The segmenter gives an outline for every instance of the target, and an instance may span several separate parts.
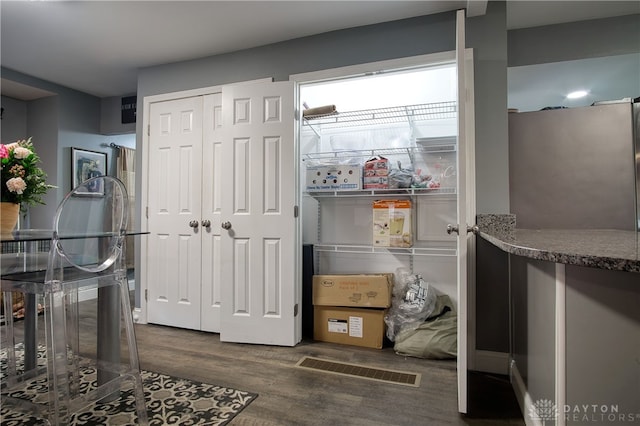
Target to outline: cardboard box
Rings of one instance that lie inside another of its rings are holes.
[[[393,274],[389,273],[388,274],[332,275],[313,275],[313,292],[312,299],[314,305],[352,307],[369,307],[386,308],[391,306],[391,301],[393,285]]]
[[[359,165],[308,165],[306,173],[306,191],[311,192],[334,191],[353,191],[362,189],[362,167]]]
[[[389,186],[388,182],[389,166],[388,158],[380,157],[375,157],[365,162],[364,166],[363,189],[387,189]]]
[[[384,317],[387,309],[334,307],[326,306],[314,306],[314,339],[320,341],[381,349],[385,333],[385,326]]]
[[[413,239],[411,226],[412,220],[411,200],[379,200],[373,202],[373,245],[379,247],[411,247]]]

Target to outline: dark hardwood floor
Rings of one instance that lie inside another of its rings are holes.
[[[258,397],[230,423],[235,426],[250,425],[378,425],[382,426],[459,425],[498,426],[503,425],[525,425],[508,382],[504,377],[474,373],[470,378],[470,408],[474,411],[466,415],[459,414],[457,408],[456,364],[454,360],[427,360],[396,355],[390,346],[380,350],[305,340],[294,347],[278,347],[220,342],[218,334],[154,325],[135,324],[141,368],[165,374],[256,393]],[[419,387],[412,387],[326,373],[296,367],[296,363],[306,355],[334,361],[359,364],[371,367],[418,373],[422,375]],[[95,336],[95,309],[84,301],[81,305],[81,340],[91,341]],[[40,334],[45,329],[42,323],[39,327]]]

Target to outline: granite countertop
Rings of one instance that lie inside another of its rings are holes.
[[[579,229],[514,229],[509,232],[501,232],[495,229],[485,229],[481,227],[479,236],[501,249],[509,253],[530,258],[566,264],[632,272],[640,272],[640,234],[634,231]]]

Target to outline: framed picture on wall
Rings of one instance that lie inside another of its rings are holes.
[[[98,152],[72,147],[71,151],[72,155],[71,162],[72,179],[71,183],[72,189],[75,188],[88,179],[93,177],[106,175],[107,165],[107,153]],[[87,185],[84,190],[78,191],[91,196],[99,196],[103,194],[103,189],[95,185]]]

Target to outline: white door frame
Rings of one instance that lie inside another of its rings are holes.
[[[382,71],[403,70],[438,65],[438,63],[447,64],[456,63],[456,50],[368,63],[311,72],[290,75],[290,79],[300,84],[341,79]],[[466,104],[470,106],[467,110],[467,126],[465,134],[466,140],[466,184],[467,188],[466,207],[466,218],[458,218],[461,233],[466,231],[466,223],[475,224],[476,207],[475,190],[475,137],[474,112],[473,50],[469,48],[464,48],[465,73],[464,78],[464,84],[466,88]],[[467,295],[465,303],[467,311],[466,345],[464,349],[467,354],[465,368],[470,370],[475,364],[475,241],[471,235],[467,250]],[[466,412],[466,398],[460,398],[459,412]],[[466,392],[466,388],[460,390]]]
[[[141,168],[140,172],[141,182],[141,207],[140,228],[144,230],[148,229],[148,217],[147,213],[148,201],[149,146],[150,132],[150,107],[152,103],[168,101],[197,96],[203,96],[222,92],[223,85],[219,85],[187,90],[147,96],[143,98],[142,137]],[[147,324],[147,303],[146,296],[148,288],[148,273],[146,263],[141,259],[146,259],[148,254],[147,244],[149,239],[142,237],[140,247],[140,264],[139,277],[140,299],[140,307],[134,308],[133,315],[136,322],[142,324]],[[232,84],[249,84],[255,82],[269,82],[274,80],[268,77],[244,82],[234,83]]]

